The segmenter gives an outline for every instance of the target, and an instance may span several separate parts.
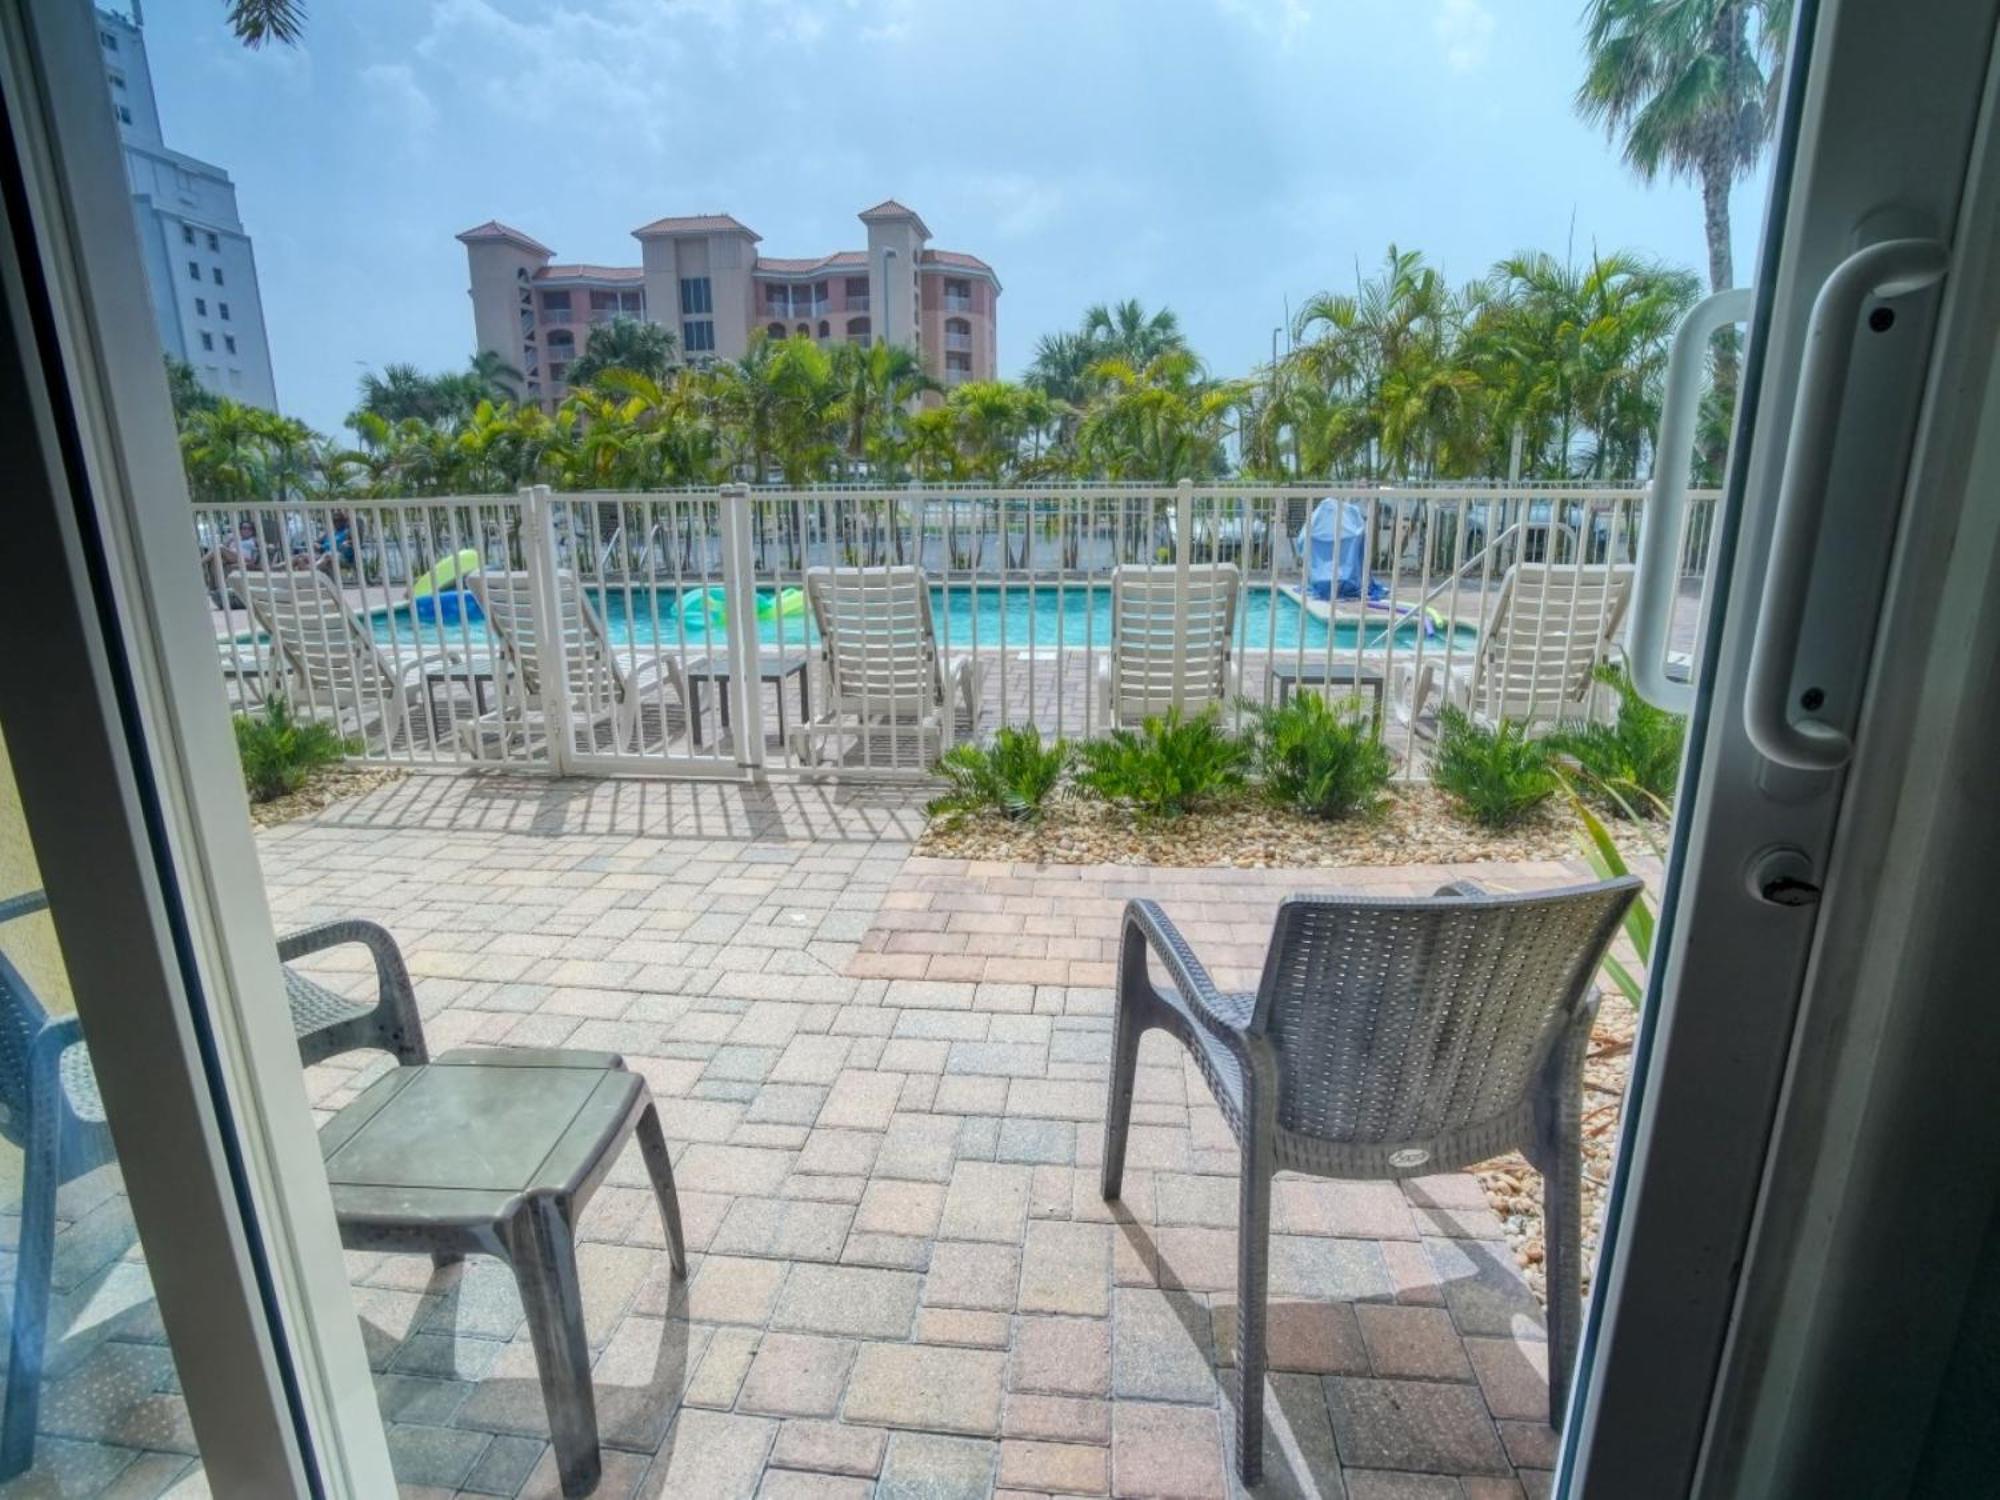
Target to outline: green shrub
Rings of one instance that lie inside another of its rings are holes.
[[[1381,794],[1393,770],[1389,753],[1374,735],[1372,716],[1349,702],[1336,709],[1317,693],[1305,692],[1279,707],[1259,711],[1252,736],[1253,755],[1268,798],[1316,818],[1337,819],[1377,812],[1387,801]]]
[[[1176,708],[1163,717],[1148,717],[1140,730],[1116,729],[1105,738],[1086,742],[1078,751],[1083,768],[1077,779],[1082,788],[1106,800],[1128,803],[1147,816],[1166,818],[1179,817],[1244,786],[1251,748],[1227,732],[1213,708],[1191,719]]]
[[[1636,971],[1608,951],[1601,966],[1614,985],[1635,1009],[1642,1008],[1645,990],[1644,970],[1650,966],[1657,918],[1647,894],[1642,890],[1628,909],[1622,924],[1642,968]],[[1600,880],[1623,878],[1631,873],[1623,854],[1607,829],[1567,779],[1563,786],[1583,827],[1583,845],[1586,860]],[[1655,856],[1663,856],[1663,851],[1655,847]]]
[[[1644,818],[1668,812],[1678,779],[1686,729],[1686,719],[1651,705],[1638,695],[1626,670],[1604,663],[1593,673],[1597,681],[1613,688],[1619,700],[1615,723],[1578,722],[1562,725],[1545,742],[1553,753],[1571,758],[1580,772],[1585,792],[1601,805],[1625,818]]]
[[[1004,727],[996,733],[990,748],[968,743],[955,744],[940,760],[935,771],[947,784],[947,791],[927,805],[928,814],[948,821],[989,809],[1011,819],[1030,820],[1039,817],[1047,801],[1058,793],[1072,754],[1068,742],[1058,739],[1045,746],[1036,727]]]
[[[313,770],[338,762],[344,754],[359,750],[359,741],[344,740],[333,726],[322,722],[297,719],[283,694],[271,695],[261,715],[237,715],[234,722],[238,751],[248,792],[253,801],[266,802],[301,789]]]
[[[1456,707],[1446,706],[1439,711],[1439,732],[1432,760],[1432,781],[1460,812],[1486,828],[1503,829],[1515,824],[1553,796],[1558,784],[1547,742],[1528,739],[1520,725],[1504,719],[1493,729],[1477,724]]]

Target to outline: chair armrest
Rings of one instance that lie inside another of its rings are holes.
[[[375,961],[378,986],[377,1012],[403,1030],[413,1045],[406,1050],[420,1062],[426,1054],[421,1016],[408,970],[393,936],[379,924],[361,919],[343,919],[284,935],[278,942],[278,957],[283,962],[350,942],[368,947]]]
[[[1153,900],[1135,899],[1128,902],[1124,922],[1126,933],[1140,933],[1150,951],[1157,957],[1196,1020],[1219,1037],[1240,1047],[1243,1030],[1224,1014],[1220,1002],[1221,993],[1207,971],[1163,909]]]

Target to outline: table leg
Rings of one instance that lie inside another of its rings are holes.
[[[687,693],[690,737],[693,748],[702,749],[702,721],[704,710],[704,698],[699,677],[689,677],[687,681]]]
[[[784,683],[784,676],[781,672],[774,682],[777,719],[780,745],[788,742],[786,722]]]
[[[588,1342],[583,1317],[571,1225],[550,1197],[536,1196],[520,1208],[508,1235],[510,1256],[534,1351],[554,1448],[559,1481],[565,1497],[588,1495],[602,1475]]]

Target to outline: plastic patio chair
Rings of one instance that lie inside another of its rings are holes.
[[[1231,657],[1240,585],[1240,572],[1233,563],[1192,565],[1183,570],[1173,565],[1120,565],[1112,573],[1112,640],[1098,666],[1097,694],[1105,726],[1134,726],[1178,706],[1189,718],[1232,700],[1239,688]]]
[[[805,574],[806,593],[818,633],[826,684],[815,720],[792,731],[792,751],[803,765],[818,764],[821,744],[830,738],[863,744],[872,764],[876,745],[888,746],[890,760],[911,754],[926,766],[955,741],[975,731],[984,669],[970,652],[960,652],[946,664],[940,648],[927,575],[912,564],[868,567],[810,567]]]
[[[1641,882],[1630,878],[1531,894],[1490,894],[1467,882],[1448,886],[1432,898],[1293,897],[1280,906],[1257,991],[1222,993],[1157,903],[1133,900],[1124,918],[1101,1180],[1105,1200],[1120,1196],[1141,1036],[1157,1027],[1186,1045],[1240,1146],[1237,1461],[1243,1482],[1256,1483],[1262,1469],[1266,1302],[1272,1176],[1281,1169],[1332,1178],[1391,1180],[1456,1170],[1519,1148],[1544,1179],[1550,1421],[1560,1426],[1581,1320],[1580,1094],[1584,1059],[1598,998],[1591,980]],[[1158,960],[1171,985],[1158,988],[1149,974],[1149,957]]]
[[[115,1151],[78,1017],[50,1013],[4,953],[0,953],[0,1136],[23,1149],[21,1223],[12,1311],[4,1414],[0,1414],[0,1483],[31,1466],[39,1411],[54,1252],[58,1187],[114,1160]],[[407,972],[391,935],[373,923],[343,920],[292,934],[278,944],[282,960],[350,941],[366,945],[375,956],[379,997],[372,1007],[342,998],[288,967],[283,972],[302,1059],[309,1064],[355,1048],[380,1048],[404,1063],[427,1062],[421,1022]],[[47,908],[45,893],[35,891],[0,902],[0,925]]]

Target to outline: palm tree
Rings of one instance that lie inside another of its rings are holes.
[[[1792,15],[1792,0],[1590,0],[1585,13],[1587,72],[1575,98],[1579,112],[1611,133],[1624,131],[1624,159],[1649,183],[1661,172],[1696,178],[1702,193],[1712,291],[1734,285],[1728,196],[1731,186],[1750,171],[1772,131]]]
[[[879,481],[895,482],[907,448],[907,429],[912,407],[918,396],[942,389],[923,369],[917,353],[905,346],[877,342],[869,345],[843,344],[833,347],[831,377],[839,393],[834,414],[844,429],[844,445],[849,474],[856,474],[863,464],[871,465]]]
[[[1127,299],[1108,307],[1100,303],[1087,308],[1083,317],[1082,337],[1093,346],[1097,359],[1112,358],[1142,368],[1163,354],[1187,350],[1186,341],[1173,310],[1163,307],[1148,316],[1137,299]]]
[[[473,356],[469,364],[468,374],[477,384],[487,398],[497,401],[519,404],[522,373],[506,362],[496,350],[483,350]]]
[[[271,40],[290,46],[298,41],[303,31],[306,10],[300,0],[227,0],[229,8],[229,24],[236,35],[247,47],[256,48]]]
[[[589,385],[605,370],[622,369],[663,382],[672,364],[677,340],[664,326],[622,314],[592,331],[584,351],[569,366],[566,379],[573,389]]]

